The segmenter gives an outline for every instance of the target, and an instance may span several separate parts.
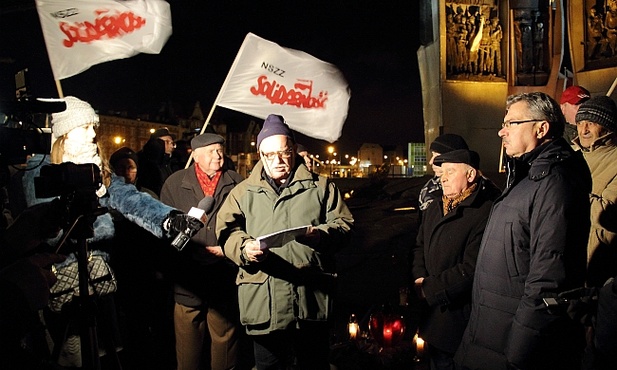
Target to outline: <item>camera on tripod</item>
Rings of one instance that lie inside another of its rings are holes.
[[[36,198],[47,198],[59,196],[63,206],[66,211],[65,215],[66,221],[70,224],[77,220],[82,219],[81,226],[76,231],[77,237],[93,237],[93,231],[92,226],[97,216],[107,212],[106,208],[100,206],[96,192],[102,185],[101,171],[97,165],[92,163],[80,164],[75,164],[71,162],[65,162],[58,164],[52,164],[41,167],[40,176],[34,178],[35,194]]]
[[[75,164],[71,162],[65,162],[58,164],[52,164],[43,166],[40,171],[40,177],[35,177],[35,194],[37,198],[46,198],[65,195],[76,192],[87,194],[96,192],[102,184],[102,179],[100,170],[98,166],[92,163],[80,164]]]

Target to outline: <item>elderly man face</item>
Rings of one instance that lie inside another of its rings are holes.
[[[441,164],[442,173],[440,179],[443,190],[443,194],[447,197],[454,197],[460,194],[474,182],[477,172],[473,167],[463,163],[446,163]]]
[[[276,183],[281,183],[288,178],[295,164],[295,150],[293,142],[286,135],[273,135],[262,140],[259,149],[262,162],[266,172]]]
[[[193,152],[193,157],[196,163],[203,172],[210,176],[214,175],[214,173],[222,168],[224,161],[224,153],[223,146],[219,143],[215,143],[207,146],[196,148]]]
[[[585,148],[589,148],[597,139],[609,132],[606,128],[596,123],[587,120],[583,120],[576,123],[578,135],[581,146]]]

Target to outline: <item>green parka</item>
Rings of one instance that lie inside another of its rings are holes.
[[[290,182],[278,195],[262,176],[263,165],[260,161],[254,168],[252,174],[231,191],[217,215],[217,236],[226,256],[240,267],[237,278],[241,324],[245,325],[249,334],[265,334],[299,324],[302,320],[313,321],[327,321],[332,303],[331,293],[335,288],[334,253],[347,243],[354,221],[335,184],[325,178],[310,172],[299,158]],[[280,246],[273,246],[265,260],[258,263],[248,263],[240,256],[246,243],[260,236],[286,229],[311,224],[320,230],[320,244],[314,248],[294,240]]]

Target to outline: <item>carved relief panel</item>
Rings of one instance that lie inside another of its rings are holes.
[[[513,31],[511,37],[510,50],[512,58],[515,85],[528,86],[542,86],[547,84],[550,74],[551,59],[550,36],[551,32],[550,9],[547,2],[540,1],[536,2],[521,1],[521,7],[517,7],[517,2],[512,2],[510,16],[510,20]]]
[[[495,0],[487,0],[483,1],[473,0],[463,1],[445,3],[445,30],[446,78],[452,80],[483,81],[505,81],[505,61],[503,57],[504,30],[500,20],[498,7]]]

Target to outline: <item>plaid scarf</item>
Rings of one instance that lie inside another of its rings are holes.
[[[201,188],[205,196],[213,196],[222,173],[222,171],[216,171],[214,175],[210,178],[207,174],[200,169],[198,165],[194,166],[197,178]]]
[[[456,208],[462,201],[468,197],[475,191],[478,186],[477,182],[464,190],[459,194],[451,198],[447,198],[444,194],[442,198],[443,202],[443,212],[444,216]]]

